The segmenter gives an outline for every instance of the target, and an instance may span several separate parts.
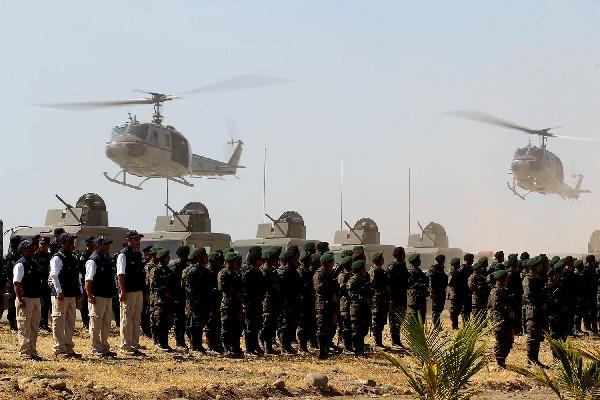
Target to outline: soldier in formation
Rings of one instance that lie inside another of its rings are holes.
[[[446,294],[448,283],[448,277],[445,271],[445,256],[441,254],[435,257],[436,264],[431,267],[428,272],[428,277],[430,284],[430,292],[432,308],[432,318],[435,325],[441,325],[441,314],[443,311],[445,306]]]
[[[495,268],[493,274],[495,284],[490,293],[488,306],[490,319],[494,326],[494,333],[495,337],[494,350],[496,361],[499,367],[503,369],[506,367],[506,359],[512,347],[514,340],[514,312],[511,300],[511,294],[509,290],[506,286],[508,273],[498,264]]]

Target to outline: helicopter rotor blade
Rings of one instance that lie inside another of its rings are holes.
[[[595,142],[600,142],[600,138],[596,138],[576,137],[572,136],[556,135],[552,135],[552,137],[564,139],[580,141]]]
[[[95,109],[128,105],[153,104],[152,99],[129,99],[131,100],[109,101],[85,102],[52,103],[36,104],[34,105],[41,107],[61,109],[70,110],[82,110]]]
[[[232,78],[194,89],[180,93],[180,95],[198,94],[205,93],[214,93],[238,90],[268,86],[283,84],[291,82],[290,80],[268,76],[252,74],[248,74],[244,75],[240,75]]]
[[[461,110],[459,111],[454,111],[446,112],[446,114],[452,115],[457,117],[479,122],[493,125],[509,129],[513,129],[521,131],[530,134],[539,134],[542,132],[540,130],[536,130],[524,127],[509,121],[504,120],[483,112],[475,110]]]

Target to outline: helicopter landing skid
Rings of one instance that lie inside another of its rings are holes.
[[[515,182],[513,181],[512,185],[510,185],[507,181],[507,186],[510,191],[515,195],[523,200],[525,200],[527,195],[532,192],[530,191],[528,192],[523,195],[521,194],[517,191]]]
[[[146,182],[151,179],[161,179],[164,177],[146,177],[140,181],[137,185],[133,184],[127,182],[127,174],[126,170],[120,170],[114,177],[110,177],[107,172],[103,173],[106,179],[113,183],[130,188],[137,190],[142,190],[142,185]],[[169,177],[164,179],[189,187],[195,186],[182,177]],[[120,174],[122,177],[118,178]]]

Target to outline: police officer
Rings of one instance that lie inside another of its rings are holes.
[[[344,348],[346,351],[353,352],[352,337],[352,331],[350,313],[350,303],[348,291],[346,284],[353,275],[351,267],[352,263],[351,250],[345,250],[340,253],[341,258],[339,264],[340,271],[337,278],[339,288],[339,307],[340,305],[338,323],[338,338],[343,341]]]
[[[413,253],[408,256],[408,261],[410,265],[408,271],[409,274],[407,295],[408,297],[407,303],[409,311],[418,315],[425,324],[427,307],[427,298],[429,295],[429,280],[426,274],[420,269],[421,263],[420,255],[417,253]]]
[[[221,321],[220,308],[222,296],[218,288],[218,273],[222,270],[224,263],[224,256],[222,251],[218,250],[210,253],[208,257],[209,263],[210,295],[210,316],[205,330],[208,348],[211,351],[217,353],[222,354],[224,351],[221,339]]]
[[[464,262],[460,267],[460,271],[462,278],[466,283],[464,290],[464,299],[463,303],[462,316],[463,324],[466,324],[469,320],[471,315],[472,309],[472,294],[468,283],[469,279],[473,272],[474,255],[470,253],[466,253],[463,258]]]
[[[298,270],[301,284],[301,302],[299,306],[299,327],[297,335],[301,351],[308,353],[308,343],[310,342],[313,348],[318,348],[316,333],[315,300],[315,294],[313,280],[315,270],[313,266],[311,252],[305,250],[299,260],[301,264]]]
[[[90,236],[85,239],[85,249],[78,256],[79,264],[79,271],[83,280],[86,273],[86,263],[89,258],[95,249],[94,244],[95,236]],[[89,323],[90,319],[89,314],[87,294],[85,290],[84,290],[82,295],[80,312],[82,323],[85,329],[89,329]],[[84,285],[85,281],[81,284]]]
[[[514,324],[513,320],[514,316],[513,310],[511,306],[511,294],[506,285],[508,272],[498,264],[494,272],[495,286],[490,293],[488,306],[491,320],[494,325],[495,342],[494,347],[494,351],[497,364],[502,369],[506,368],[506,359],[512,347],[514,340]]]
[[[280,255],[281,265],[277,271],[279,279],[279,287],[281,295],[281,311],[279,323],[278,335],[282,351],[288,354],[297,354],[296,350],[292,346],[292,342],[295,337],[296,330],[298,326],[299,311],[298,307],[300,303],[301,287],[301,283],[300,276],[297,270],[298,260],[295,251],[289,249]]]
[[[487,306],[489,295],[489,291],[490,289],[488,285],[484,274],[486,262],[485,263],[482,256],[473,266],[473,273],[469,278],[468,285],[472,295],[471,301],[473,318],[479,316],[485,318],[487,311]]]
[[[90,317],[89,330],[91,342],[91,350],[92,354],[100,357],[114,357],[118,354],[110,351],[110,346],[108,342],[108,338],[110,334],[112,317],[112,299],[116,290],[114,276],[114,267],[109,255],[109,246],[113,242],[100,237],[93,240],[94,251],[85,263],[85,290],[87,294],[86,298],[89,305],[89,313]]]
[[[206,349],[202,345],[203,330],[207,323],[210,313],[210,299],[211,285],[209,273],[207,266],[208,262],[208,257],[205,247],[200,247],[191,251],[188,257],[190,265],[183,270],[182,275],[182,281],[181,285],[184,291],[185,297],[185,313],[187,318],[186,329],[187,336],[190,341],[192,351],[205,353]]]
[[[384,262],[383,251],[376,251],[371,254],[372,267],[369,272],[372,291],[372,329],[375,340],[375,347],[381,349],[386,349],[382,341],[383,331],[388,318],[389,306],[389,288],[386,271],[383,268]]]
[[[458,321],[463,309],[467,285],[467,280],[465,275],[460,270],[461,266],[459,258],[452,258],[450,262],[451,268],[450,275],[448,281],[448,299],[450,302],[450,317],[453,331],[457,329],[459,325]]]
[[[261,270],[263,275],[264,292],[262,313],[263,323],[260,335],[260,339],[263,345],[263,348],[266,354],[277,354],[280,352],[275,350],[273,346],[275,342],[276,331],[281,310],[281,293],[279,285],[279,278],[277,272],[279,255],[278,250],[273,248],[263,250],[262,256],[264,263]]]
[[[39,328],[51,333],[51,329],[49,325],[49,315],[51,308],[51,299],[50,288],[48,283],[50,268],[50,258],[49,247],[50,241],[48,237],[43,237],[39,239],[38,247],[33,256],[33,258],[39,266],[42,277],[41,315]]]
[[[390,294],[390,311],[389,319],[391,339],[393,346],[402,347],[400,336],[400,331],[403,317],[406,313],[407,305],[407,301],[408,279],[409,275],[405,259],[405,251],[403,247],[395,247],[393,254],[394,260],[386,269]]]
[[[428,272],[428,276],[430,284],[430,288],[432,308],[432,318],[435,325],[441,326],[441,320],[440,318],[445,306],[446,294],[448,283],[448,277],[445,271],[445,255],[439,253],[435,258],[436,264],[432,266]]]
[[[264,354],[264,350],[260,347],[259,340],[259,334],[262,327],[262,304],[264,293],[264,288],[263,275],[260,269],[263,263],[262,254],[262,249],[257,246],[250,249],[247,256],[245,269],[242,276],[243,289],[242,294],[243,306],[245,322],[244,329],[244,335],[246,352],[250,354],[259,355]]]
[[[183,270],[188,267],[188,257],[190,253],[190,246],[181,246],[176,250],[177,260],[170,265],[180,286],[178,290],[176,291],[174,301],[174,318],[175,332],[176,346],[182,348],[186,348],[185,336],[186,328],[186,314],[185,310],[186,306],[186,299],[184,290],[181,287],[181,279]]]
[[[27,359],[38,360],[43,359],[38,355],[37,348],[37,337],[39,328],[40,314],[41,309],[40,298],[42,295],[42,286],[41,281],[42,275],[39,267],[33,259],[34,248],[30,241],[25,240],[20,242],[16,249],[17,253],[21,255],[14,267],[12,275],[16,300],[15,305],[17,319],[19,350],[21,358]]]
[[[544,312],[546,308],[546,298],[544,288],[544,283],[541,277],[541,270],[543,266],[538,258],[536,257],[529,260],[527,265],[530,269],[523,280],[523,300],[526,310],[525,314],[527,329],[527,354],[529,362],[543,367],[544,365],[538,359],[540,344],[543,340]]]
[[[75,247],[75,236],[64,232],[57,240],[59,251],[51,258],[49,280],[52,297],[52,330],[54,342],[53,350],[56,357],[78,358],[82,356],[74,351],[73,335],[75,326],[76,310],[80,305],[82,294],[82,278],[79,268],[78,260],[73,254]]]
[[[137,356],[145,356],[140,350],[140,345],[139,340],[141,332],[141,315],[143,307],[143,298],[146,287],[144,263],[140,250],[140,241],[143,236],[135,230],[131,230],[126,235],[126,246],[121,250],[116,262],[120,304],[120,329],[121,343],[120,350],[126,354]]]
[[[155,266],[151,275],[150,290],[153,324],[155,331],[155,335],[158,339],[158,350],[169,352],[173,350],[168,343],[168,334],[173,324],[175,309],[175,297],[178,290],[180,290],[180,284],[177,280],[177,276],[173,269],[169,267],[170,255],[168,249],[163,249],[158,252],[156,256],[158,264]]]
[[[352,342],[353,349],[356,356],[364,356],[364,339],[369,330],[370,312],[373,294],[370,281],[365,266],[366,264],[364,260],[356,260],[351,265],[352,271],[352,275],[346,284],[348,294],[351,324]]]
[[[218,277],[218,287],[222,294],[222,299],[220,308],[222,328],[222,341],[228,357],[235,358],[243,357],[243,352],[240,346],[240,338],[242,331],[243,318],[242,317],[242,300],[241,296],[243,283],[239,273],[241,265],[241,258],[239,253],[235,251],[230,251],[225,254],[224,258],[226,263],[225,268],[220,271]]]
[[[316,272],[313,278],[314,289],[316,297],[315,304],[315,308],[317,323],[317,336],[319,344],[319,359],[325,359],[329,357],[329,349],[332,344],[331,342],[335,332],[337,312],[339,305],[337,295],[339,289],[335,280],[333,268],[334,264],[334,257],[332,253],[326,252],[320,258],[320,267]]]

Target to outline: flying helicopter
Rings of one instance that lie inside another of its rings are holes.
[[[40,104],[38,106],[70,110],[88,110],[101,108],[147,104],[153,104],[153,117],[151,122],[141,122],[130,112],[128,121],[113,128],[110,138],[105,147],[106,156],[122,169],[112,177],[105,171],[104,175],[110,182],[141,191],[142,185],[149,180],[160,178],[190,187],[194,186],[186,177],[216,179],[224,176],[235,175],[238,168],[245,168],[239,164],[242,151],[243,141],[232,138],[229,142],[234,148],[228,161],[223,162],[192,153],[190,143],[184,135],[171,125],[164,125],[161,110],[163,103],[194,94],[214,93],[281,84],[289,82],[288,80],[260,75],[242,75],[174,95],[150,91],[136,90],[134,92],[146,94],[143,98],[123,100]],[[136,183],[127,182],[127,174],[142,178]]]
[[[590,191],[581,189],[583,174],[576,175],[577,181],[573,187],[565,183],[563,165],[559,157],[547,149],[547,142],[549,138],[559,138],[584,141],[600,141],[599,139],[557,135],[549,131],[560,127],[537,129],[531,129],[496,117],[480,111],[468,110],[447,112],[451,115],[496,126],[516,130],[532,135],[537,135],[540,139],[540,146],[533,146],[530,141],[527,146],[516,149],[511,165],[512,183],[507,183],[508,189],[515,195],[524,200],[530,193],[551,194],[556,194],[563,199],[578,199],[581,193],[590,193]]]

